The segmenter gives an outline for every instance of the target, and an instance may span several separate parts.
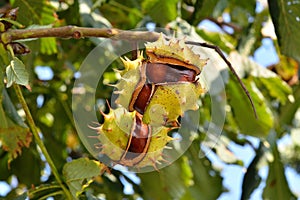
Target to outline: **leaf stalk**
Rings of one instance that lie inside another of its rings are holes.
[[[13,85],[13,86],[16,93],[17,97],[23,108],[26,115],[26,118],[29,126],[31,130],[37,144],[41,150],[47,161],[56,180],[64,192],[66,197],[66,199],[72,199],[72,196],[68,189],[66,188],[61,179],[58,172],[56,167],[45,146],[40,136],[39,137],[39,133],[32,116],[24,97],[21,90],[20,86],[16,84]]]

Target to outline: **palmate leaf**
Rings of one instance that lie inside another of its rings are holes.
[[[254,16],[255,12],[255,8],[256,2],[255,0],[242,1],[238,0],[231,0],[233,1],[228,1],[229,3],[228,8],[229,6],[230,11],[229,11],[231,19],[232,22],[237,23],[245,27],[249,25],[249,16]]]
[[[79,158],[81,159],[74,160],[66,164],[65,165],[63,169],[63,174],[67,184],[74,198],[77,199],[78,195],[80,195],[83,191],[93,180],[93,178],[101,174],[102,171],[105,170],[105,165],[104,165],[99,162],[85,158]]]
[[[281,48],[280,49],[282,53],[295,59],[299,62],[300,60],[300,36],[299,38],[300,32],[300,1],[290,1],[272,0],[268,0],[270,12],[275,29],[276,35],[277,35],[279,44]]]
[[[88,19],[91,23],[91,21],[95,21],[92,25],[92,26],[97,27],[101,27],[105,26],[106,27],[110,27],[112,23],[115,27],[117,27],[123,29],[127,29],[134,28],[138,22],[142,19],[142,15],[140,10],[133,6],[134,3],[127,1],[122,0],[118,2],[116,1],[110,1],[109,3],[101,5],[100,10],[101,14],[95,13],[95,11],[90,11],[94,14],[87,14],[83,15],[83,18],[86,23]],[[124,6],[124,9],[120,9],[120,5]],[[115,18],[116,15],[120,17]]]
[[[22,61],[17,58],[18,57],[13,57],[13,59],[10,63],[6,68],[7,83],[6,87],[8,87],[12,86],[13,83],[15,83],[29,87],[29,74],[26,69],[26,68]]]
[[[254,51],[261,45],[262,36],[261,31],[263,25],[265,21],[268,17],[269,13],[267,9],[264,9],[264,10],[260,12],[255,15],[253,23],[250,23],[251,25],[246,24],[246,26],[250,26],[244,31],[248,33],[246,34],[242,34],[239,40],[238,49],[239,53],[243,54],[244,55],[253,55]],[[249,2],[247,1],[242,1],[245,2]],[[254,1],[253,1],[254,3],[256,2]]]

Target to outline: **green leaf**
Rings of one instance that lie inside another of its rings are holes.
[[[4,77],[4,70],[6,66],[7,66],[9,62],[8,57],[8,52],[5,48],[3,44],[4,43],[0,43],[0,98],[1,100],[2,90],[4,87],[4,81],[3,83]]]
[[[254,16],[255,14],[256,1],[254,0],[243,1],[239,0],[232,0],[227,2],[229,2],[229,13],[231,18],[231,22],[236,23],[244,27],[247,27],[249,24],[249,20],[250,16]]]
[[[77,26],[81,25],[80,23],[81,19],[79,11],[80,11],[79,6],[79,1],[75,1],[70,5],[67,6],[69,7],[65,10],[60,10],[58,13],[59,19],[64,19],[65,23],[68,24],[77,25]]]
[[[189,187],[184,199],[188,200],[191,199],[199,200],[197,199],[213,200],[217,199],[221,194],[223,189],[222,182],[222,178],[218,171],[214,170],[209,159],[208,161],[207,157],[201,158],[198,157],[204,153],[200,150],[200,146],[198,141],[194,141],[189,149],[186,154],[189,159],[189,164],[193,174],[193,184]],[[192,198],[186,198],[188,197],[194,197]]]
[[[243,162],[239,160],[229,148],[228,145],[229,147],[230,140],[226,137],[221,135],[218,139],[219,141],[218,140],[217,144],[215,140],[211,140],[203,141],[202,144],[209,148],[214,149],[220,160],[224,161],[223,162],[232,164],[235,163],[241,163]]]
[[[278,63],[276,65],[275,63],[274,69],[282,79],[289,82],[290,83],[292,78],[293,79],[296,75],[297,78],[298,72],[298,62],[295,60],[289,57],[283,55],[279,55],[279,59],[280,59]]]
[[[177,10],[176,8],[178,0],[160,1],[162,0],[144,0],[142,4],[143,11],[150,16],[153,20],[155,22],[162,26],[175,19],[177,15]]]
[[[226,86],[226,90],[228,97],[228,101],[233,113],[233,117],[235,118],[241,132],[241,133],[257,137],[265,138],[268,134],[270,130],[273,126],[273,116],[271,111],[267,105],[266,100],[259,90],[255,84],[250,78],[243,81],[251,96],[255,106],[257,113],[258,118],[256,119],[252,108],[249,101],[241,87],[238,83],[233,77]]]
[[[171,199],[192,200],[203,199],[210,200],[217,199],[222,191],[222,180],[218,172],[213,170],[209,160],[207,158],[199,159],[199,142],[198,142],[194,142],[185,155],[167,167],[162,169],[158,172],[154,172],[139,174],[139,176],[141,179],[141,189],[143,190],[145,199]]]
[[[288,96],[292,93],[292,89],[282,80],[278,77],[265,78],[263,77],[255,78],[254,77],[255,82],[259,85],[264,86],[267,90],[268,94],[272,97],[278,99],[284,106],[288,100]]]
[[[70,116],[68,116],[67,112],[71,112],[69,107],[68,98],[65,94],[55,92],[55,87],[59,87],[60,85],[55,86],[53,84],[51,89],[47,89],[43,88],[45,90],[38,90],[42,88],[35,87],[34,92],[42,93],[46,95],[47,97],[43,103],[43,106],[35,110],[31,110],[34,119],[38,127],[42,130],[43,134],[44,143],[55,165],[58,170],[62,170],[63,167],[68,156],[68,152],[66,148],[66,139],[70,133],[73,128],[70,122]],[[37,100],[34,97],[33,101]],[[55,148],[51,147],[55,146]]]
[[[0,149],[0,158],[1,156],[0,163],[0,172],[1,170],[0,176],[0,180],[3,181],[7,180],[10,176],[10,170],[8,169],[9,155],[10,157],[9,153],[6,152],[2,149]]]
[[[178,160],[167,167],[158,172],[154,171],[149,173],[145,173],[138,175],[141,179],[141,187],[144,192],[144,196],[147,199],[179,199],[183,196],[188,185],[192,180],[191,169],[187,162],[185,162],[186,157],[183,157]],[[147,189],[151,187],[151,190]]]
[[[196,29],[196,31],[204,40],[216,45],[221,49],[227,53],[228,53],[234,49],[237,43],[237,40],[227,34],[216,32],[211,32],[204,29]]]
[[[90,160],[86,158],[79,158],[81,159],[74,160],[66,164],[65,165],[63,169],[63,174],[65,178],[67,184],[74,198],[78,198],[76,197],[81,194],[86,187],[93,181],[94,177],[99,176],[104,169],[105,169],[105,165],[104,165],[99,162],[94,160]]]
[[[109,1],[109,3],[105,4],[103,4],[100,8],[101,14],[100,16],[102,17],[96,17],[96,15],[90,16],[92,15],[86,16],[85,15],[85,19],[89,19],[90,21],[94,21],[96,22],[92,25],[94,26],[107,27],[111,27],[111,24],[119,28],[126,29],[135,28],[137,24],[142,18],[143,16],[140,11],[136,7],[132,5],[130,1]],[[105,16],[103,18],[101,15]],[[115,17],[116,15],[120,17]]]
[[[18,22],[26,26],[34,24],[45,25],[54,23],[55,19],[55,10],[47,0],[16,0],[12,2],[12,7],[19,7],[19,8],[18,12],[22,15],[18,18]]]
[[[4,88],[2,93],[3,97],[3,99],[2,103],[3,109],[7,117],[8,117],[16,124],[23,127],[27,128],[27,126],[23,120],[18,113],[16,109],[16,108],[11,100],[11,99],[8,93],[6,88]]]
[[[192,14],[191,18],[189,21],[192,25],[196,26],[198,25],[200,21],[212,15],[213,11],[215,7],[218,2],[217,0],[197,0],[194,6],[195,9],[193,13]]]
[[[283,106],[280,109],[279,114],[280,112],[279,119],[280,127],[285,127],[285,125],[292,125],[293,121],[294,118],[296,113],[300,106],[300,85],[298,84],[294,89],[293,94],[295,101],[296,102],[288,102]]]
[[[299,38],[300,32],[300,1],[292,1],[272,0],[268,0],[270,12],[280,47],[282,53],[295,59],[300,63],[300,36]]]
[[[41,38],[40,41],[41,42],[40,45],[40,49],[41,53],[49,55],[56,53],[57,53],[57,51],[56,38],[51,37],[49,38]]]
[[[287,83],[282,80],[278,75],[266,68],[261,66],[248,58],[248,57],[242,55],[237,53],[238,52],[231,52],[229,56],[232,64],[235,68],[239,76],[239,77],[252,76],[258,88],[262,91],[263,87],[267,90],[265,91],[266,96],[270,96],[279,100],[282,104],[286,103],[288,99],[288,95],[292,92],[291,88],[287,84]]]
[[[13,61],[12,59],[10,63],[6,68],[7,84],[6,86],[7,88],[11,86],[12,86],[13,83],[16,83],[21,85],[28,86],[29,82],[29,74],[27,71],[25,66],[22,61],[17,58],[18,57],[13,57]]]
[[[269,173],[266,181],[266,185],[263,192],[263,198],[266,199],[278,200],[285,199],[290,199],[292,200],[297,198],[291,192],[286,179],[284,171],[285,171],[277,148],[276,139],[272,139],[270,143],[273,155],[273,159],[269,164]],[[272,133],[271,136],[275,138],[276,133]]]
[[[36,185],[41,183],[41,179],[40,178],[44,164],[41,160],[39,153],[35,147],[35,143],[29,148],[27,148],[22,151],[22,155],[19,156],[11,162],[10,167],[11,165],[11,173],[12,173],[18,177],[18,181],[23,184],[25,184],[29,189],[32,185]]]

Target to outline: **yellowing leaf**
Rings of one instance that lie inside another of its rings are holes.
[[[16,158],[20,154],[22,153],[22,147],[29,147],[32,140],[32,135],[26,125],[16,111],[5,88],[4,87],[0,94],[0,142],[2,148],[6,151],[8,151],[8,162],[9,162]]]
[[[0,108],[0,118],[1,122],[0,127],[0,143],[2,143],[2,148],[6,151],[8,151],[10,155],[8,160],[9,162],[13,159],[17,157],[22,151],[22,147],[29,147],[30,144],[32,140],[32,135],[29,130],[29,128],[23,127],[15,124],[6,116],[2,107],[1,105]]]

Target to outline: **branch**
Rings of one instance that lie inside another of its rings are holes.
[[[160,37],[160,33],[156,32],[142,31],[129,31],[111,28],[92,28],[72,26],[65,26],[63,27],[51,28],[29,29],[11,29],[1,34],[1,40],[4,44],[8,44],[16,40],[32,38],[50,37],[69,38],[73,38],[78,39],[86,37],[99,37],[108,38],[116,40],[127,40],[136,42],[140,40],[145,41],[155,41]],[[230,62],[226,59],[224,55],[218,47],[214,45],[210,45],[206,43],[202,43],[190,41],[186,41],[185,44],[199,45],[208,48],[214,49],[221,57],[226,63],[233,74],[237,79],[242,88],[245,92],[250,102],[257,119],[257,115],[255,107],[251,97],[247,89],[236,73]]]
[[[92,28],[72,26],[62,26],[64,27],[50,28],[26,29],[9,29],[8,31],[1,33],[0,37],[2,42],[5,44],[7,44],[13,41],[17,40],[33,38],[53,37],[64,38],[70,38],[79,39],[87,37],[97,37],[110,38],[116,40],[122,40],[137,41],[141,40],[146,41],[156,41],[159,37],[159,33],[155,32],[143,31],[130,31],[122,30],[111,28]]]

